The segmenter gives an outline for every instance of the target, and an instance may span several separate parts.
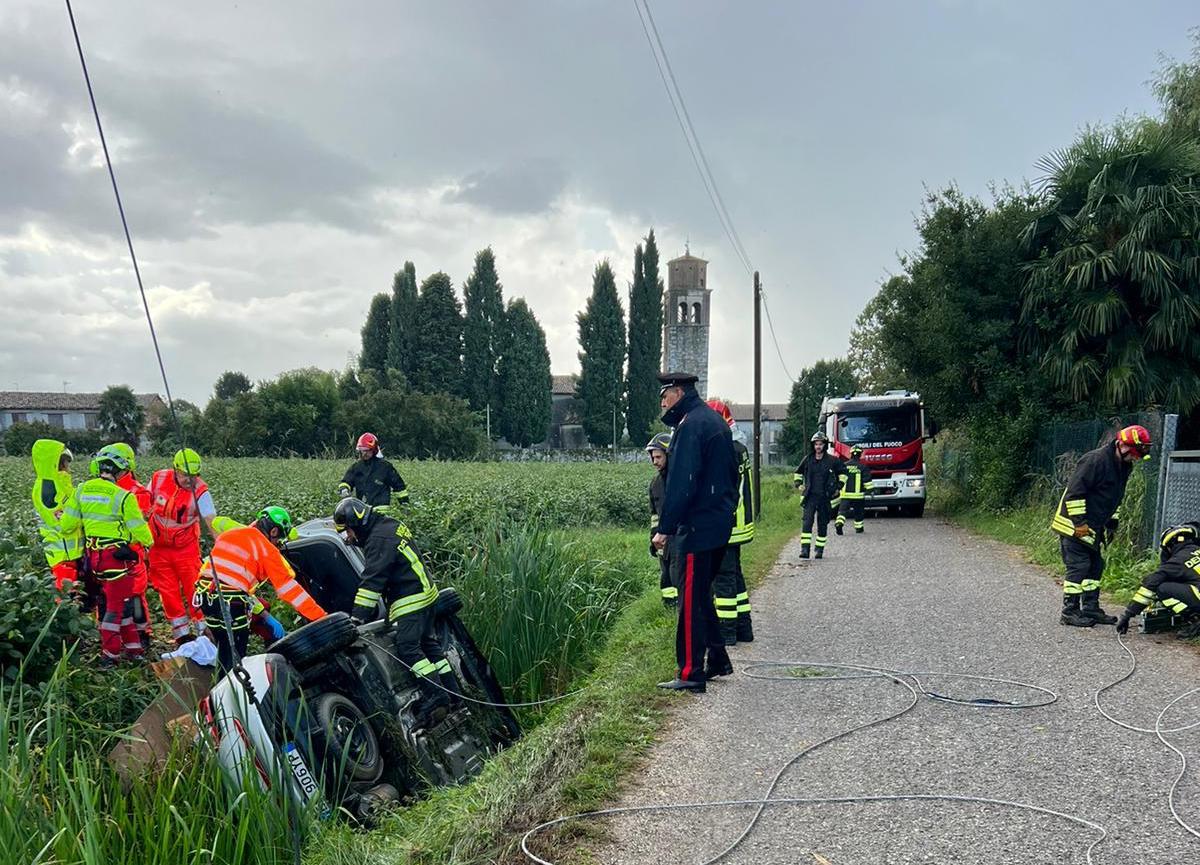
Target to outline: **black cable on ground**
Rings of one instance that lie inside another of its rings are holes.
[[[698,865],[716,865],[740,846],[756,827],[767,807],[787,805],[842,804],[909,801],[965,803],[1006,807],[1057,817],[1095,831],[1099,835],[1085,850],[1086,863],[1093,865],[1092,852],[1107,836],[1107,830],[1099,824],[1074,814],[1016,801],[933,792],[927,793],[825,797],[775,797],[774,793],[787,771],[812,752],[851,735],[898,719],[916,707],[922,696],[942,702],[978,709],[1012,708],[1025,709],[1052,705],[1059,696],[1048,688],[1018,680],[951,672],[907,672],[875,666],[840,662],[796,660],[752,663],[743,669],[743,674],[755,679],[812,683],[878,678],[889,680],[907,689],[911,699],[900,709],[838,732],[804,748],[786,760],[768,784],[762,798],[618,807],[559,817],[533,827],[522,837],[521,848],[528,859],[538,865],[555,865],[551,861],[540,857],[530,849],[530,842],[538,834],[552,827],[576,820],[618,815],[757,806],[755,813],[741,833],[726,848]],[[955,678],[1006,685],[1040,692],[1041,697],[1024,702],[954,698],[928,691],[921,678]],[[810,668],[851,671],[844,675],[805,677],[766,674],[758,671],[773,668]]]

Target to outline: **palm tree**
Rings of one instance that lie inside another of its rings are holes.
[[[1200,170],[1200,143],[1147,119],[1106,130],[1087,130],[1070,148],[1050,154],[1038,164],[1045,173],[1041,189],[1045,204],[1037,218],[1027,226],[1024,239],[1032,257],[1027,265],[1022,310],[1025,348],[1041,353],[1043,365],[1057,386],[1066,388],[1072,399],[1103,407],[1132,408],[1156,404],[1186,412],[1200,404]]]

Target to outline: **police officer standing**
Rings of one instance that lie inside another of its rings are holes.
[[[683,373],[659,374],[660,398],[664,423],[674,429],[670,447],[670,468],[657,532],[651,541],[662,551],[670,540],[680,558],[681,579],[676,639],[677,679],[659,684],[659,688],[705,692],[707,679],[732,673],[733,668],[722,639],[713,599],[713,580],[729,542],[738,495],[738,467],[728,426],[701,398],[695,388],[697,376]]]
[[[817,431],[811,439],[812,452],[804,458],[794,474],[795,485],[802,490],[803,514],[800,557],[806,559],[810,557],[810,548],[814,542],[813,530],[815,525],[815,558],[822,559],[827,540],[827,530],[831,515],[832,503],[839,495],[845,468],[841,461],[827,452],[828,440],[823,432]]]

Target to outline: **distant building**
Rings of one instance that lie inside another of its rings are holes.
[[[784,422],[787,417],[787,403],[762,403],[761,408],[761,461],[763,465],[783,465],[786,454],[782,452],[780,443]],[[745,433],[747,447],[753,448],[753,403],[728,403],[739,430]]]
[[[698,375],[697,389],[703,399],[707,397],[709,344],[710,304],[711,291],[706,284],[707,261],[686,253],[668,262],[668,284],[664,304],[664,327],[662,369],[667,372],[685,372]]]
[[[42,422],[59,429],[70,430],[96,430],[101,393],[70,393],[13,391],[0,393],[0,430],[4,430],[16,423]],[[156,394],[136,394],[135,398],[149,416],[155,407],[165,407],[164,401]]]
[[[587,448],[588,444],[580,422],[578,401],[576,395],[578,375],[552,375],[551,380],[552,416],[550,426],[543,446],[552,449],[580,449]]]

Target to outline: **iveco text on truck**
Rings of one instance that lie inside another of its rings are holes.
[[[926,494],[923,448],[924,441],[936,434],[936,425],[927,428],[924,405],[919,394],[903,390],[891,390],[881,395],[860,394],[838,398],[826,398],[821,407],[820,424],[830,439],[835,455],[844,460],[849,459],[851,446],[858,445],[864,450],[860,461],[872,471],[874,489],[865,506],[919,517],[924,513]]]

